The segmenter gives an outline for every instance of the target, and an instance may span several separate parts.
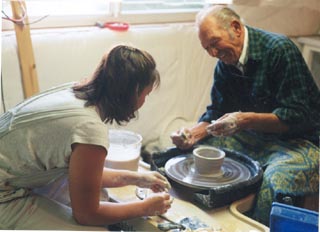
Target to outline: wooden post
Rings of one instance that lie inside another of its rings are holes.
[[[30,29],[28,24],[28,20],[26,10],[26,5],[24,0],[19,1],[11,1],[12,11],[14,19],[19,19],[25,16],[24,21],[20,24],[15,23],[14,25],[16,36],[17,43],[18,47],[18,53],[20,65],[22,82],[23,87],[24,97],[27,98],[39,92],[39,88],[36,69],[36,66],[34,58],[32,43],[30,33]]]

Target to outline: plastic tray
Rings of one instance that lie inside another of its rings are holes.
[[[318,232],[318,228],[319,216],[317,212],[297,207],[276,202],[272,203],[272,208],[270,216],[270,232],[289,232],[287,231],[294,232]]]

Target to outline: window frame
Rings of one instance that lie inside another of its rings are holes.
[[[148,11],[124,11],[117,15],[111,12],[101,12],[85,14],[66,14],[48,15],[37,13],[37,15],[27,14],[30,29],[43,29],[54,28],[77,27],[86,27],[95,26],[97,22],[126,22],[133,25],[136,24],[147,24],[170,23],[193,22],[197,13],[201,9],[198,8],[194,9],[172,9]],[[8,20],[2,19],[2,31],[13,30],[15,24]],[[8,11],[6,14],[12,16],[11,7],[7,7],[2,9]],[[26,7],[28,13],[28,1],[25,1]],[[11,4],[7,2],[6,4]]]

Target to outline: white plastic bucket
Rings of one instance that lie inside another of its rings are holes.
[[[109,132],[109,147],[107,156],[105,162],[105,167],[116,169],[122,169],[136,171],[138,170],[140,155],[141,151],[142,137],[141,135],[131,131],[124,130],[110,129]]]

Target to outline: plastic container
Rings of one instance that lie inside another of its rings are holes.
[[[142,140],[142,135],[138,134],[131,131],[124,130],[111,129],[109,132],[109,147],[107,156],[105,162],[105,167],[116,169],[123,169],[128,170],[137,171],[138,169],[140,157]]]
[[[270,217],[270,232],[318,232],[319,215],[317,212],[297,207],[276,202],[273,202]]]

